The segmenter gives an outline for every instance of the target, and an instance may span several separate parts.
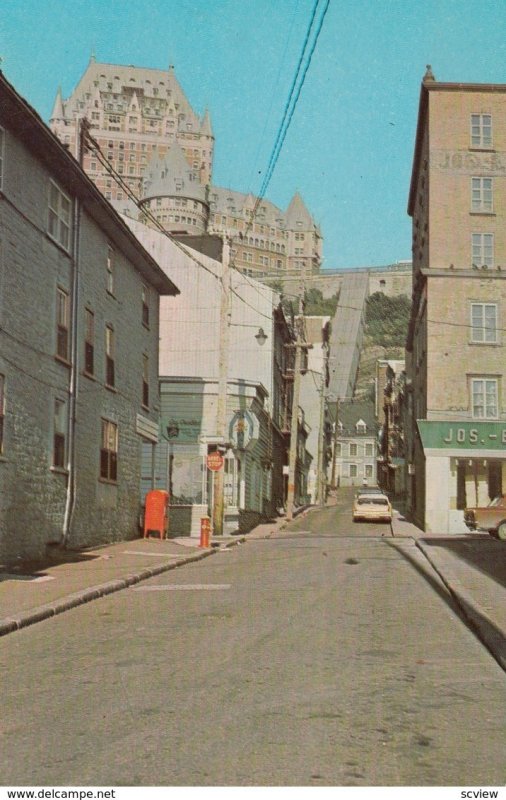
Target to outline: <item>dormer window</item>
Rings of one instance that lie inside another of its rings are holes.
[[[363,420],[359,420],[356,424],[356,429],[357,433],[362,434],[366,432],[367,428],[366,424]]]

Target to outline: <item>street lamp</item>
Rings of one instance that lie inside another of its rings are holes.
[[[256,333],[255,338],[260,346],[264,345],[268,337],[265,333],[262,327],[260,327],[257,334]]]

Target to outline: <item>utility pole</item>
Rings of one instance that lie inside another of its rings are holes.
[[[317,477],[317,492],[318,502],[320,506],[325,506],[326,484],[324,466],[325,438],[325,419],[326,397],[326,377],[325,379],[326,364],[324,364],[321,376],[320,399],[320,414],[319,429],[318,452]]]
[[[219,332],[220,336],[219,347],[219,369],[217,403],[216,424],[216,434],[218,443],[225,445],[226,439],[226,425],[228,373],[229,334],[230,314],[230,244],[227,238],[223,237],[220,312]],[[224,467],[214,472],[213,493],[213,536],[223,536],[224,508]]]
[[[336,489],[336,468],[337,450],[338,428],[339,404],[339,399],[336,395],[335,418],[335,422],[333,444],[333,455],[332,466],[331,485],[332,489]]]
[[[287,520],[292,520],[294,508],[297,454],[298,432],[299,404],[302,352],[303,304],[304,284],[302,281],[299,297],[299,313],[296,322],[296,326],[297,334],[295,347],[294,382],[292,402],[291,427],[289,461],[289,467],[287,501]]]

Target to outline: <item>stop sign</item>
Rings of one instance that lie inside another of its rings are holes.
[[[219,471],[223,467],[224,461],[223,456],[217,450],[216,452],[212,452],[208,454],[207,459],[207,466],[209,470],[214,471]]]

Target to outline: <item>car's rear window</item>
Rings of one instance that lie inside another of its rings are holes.
[[[358,505],[373,505],[388,506],[388,499],[386,498],[376,497],[371,496],[367,497],[361,497],[357,500]]]

